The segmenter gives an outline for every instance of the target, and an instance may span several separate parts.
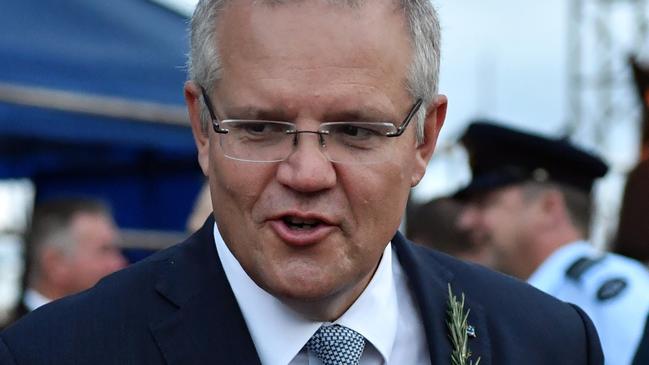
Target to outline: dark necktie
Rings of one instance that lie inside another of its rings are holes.
[[[322,325],[307,343],[307,348],[314,353],[322,361],[324,365],[358,365],[365,346],[365,338],[354,330],[335,324],[333,325]]]

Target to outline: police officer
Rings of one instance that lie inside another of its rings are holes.
[[[600,252],[586,241],[591,213],[591,191],[594,181],[606,174],[608,167],[600,158],[577,148],[564,139],[549,139],[485,122],[477,122],[469,126],[461,140],[468,152],[473,178],[469,185],[457,194],[467,204],[458,219],[458,226],[468,231],[473,242],[491,247],[494,265],[498,270],[527,281],[534,286],[562,300],[576,304],[583,308],[592,319],[599,333],[607,365],[630,364],[640,340],[649,306],[649,271],[639,262],[614,254]]]

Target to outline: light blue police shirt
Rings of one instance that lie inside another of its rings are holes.
[[[592,320],[599,334],[607,365],[630,365],[643,333],[644,324],[649,312],[649,269],[637,261],[613,253],[602,253],[586,242],[578,241],[562,247],[547,258],[528,280],[531,285],[566,302],[574,303],[583,309]]]

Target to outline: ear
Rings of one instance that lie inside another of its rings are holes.
[[[198,87],[193,81],[187,81],[184,86],[184,94],[187,107],[194,140],[198,151],[198,161],[205,176],[208,176],[209,160],[209,129],[204,131],[201,122],[202,99],[200,87]]]
[[[416,186],[423,177],[429,162],[433,154],[439,134],[445,120],[447,108],[447,98],[443,95],[437,95],[428,107],[424,125],[424,138],[422,143],[416,147],[415,166],[411,179],[411,187]]]

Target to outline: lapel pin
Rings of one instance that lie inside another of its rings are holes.
[[[465,296],[462,292],[460,299],[453,293],[449,282],[448,287],[447,327],[449,331],[448,335],[452,346],[451,359],[451,364],[456,365],[479,365],[481,359],[479,356],[476,361],[471,360],[472,353],[469,347],[469,337],[476,338],[475,328],[467,323],[470,309],[465,308]]]
[[[466,331],[467,335],[472,338],[476,338],[476,332],[474,326],[470,325],[468,325]]]

